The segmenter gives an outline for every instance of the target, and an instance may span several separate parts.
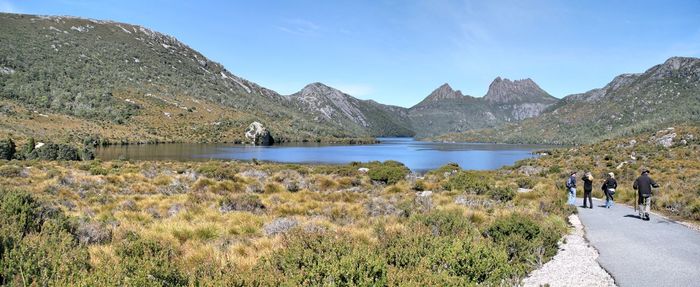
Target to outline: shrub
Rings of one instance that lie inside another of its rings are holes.
[[[241,194],[237,195],[230,195],[223,198],[220,202],[220,212],[241,211],[258,212],[264,210],[265,207],[260,199],[257,195],[251,194]]]
[[[58,210],[46,206],[25,192],[12,190],[0,190],[0,285],[67,285],[89,269],[89,260],[87,250],[79,245],[71,232],[73,229],[67,218]]]
[[[471,171],[460,171],[455,175],[451,177],[443,184],[443,188],[447,190],[454,190],[477,194],[486,194],[491,188],[490,184],[491,180],[490,179],[475,172]]]
[[[455,235],[465,236],[469,234],[469,231],[472,227],[470,223],[465,218],[460,209],[455,209],[453,210],[437,210],[424,215],[417,215],[413,217],[414,222],[419,223],[429,228],[434,236]]]
[[[523,275],[535,265],[556,254],[557,246],[557,242],[564,230],[560,226],[547,222],[537,222],[525,215],[517,214],[497,219],[483,234],[492,239],[494,243],[498,244],[504,247],[508,254],[509,262],[511,262],[512,266],[519,275]]]
[[[401,163],[394,161],[387,161],[382,164],[375,165],[369,169],[368,175],[372,180],[381,182],[387,184],[394,184],[406,177],[410,171],[410,170]]]
[[[58,147],[57,155],[56,159],[59,160],[75,161],[80,160],[79,154],[77,149],[74,147],[69,145],[63,144],[59,144]]]
[[[387,286],[387,267],[386,260],[377,252],[372,247],[340,234],[310,233],[299,232],[290,234],[284,242],[284,248],[259,261],[257,268],[264,274],[276,276],[277,285],[302,286]]]
[[[9,138],[4,140],[0,141],[0,159],[10,160],[14,158],[16,151],[16,147],[14,141]]]
[[[515,197],[516,193],[511,187],[498,187],[494,188],[491,188],[488,192],[488,193],[493,199],[505,202],[512,200]]]
[[[123,240],[116,245],[115,249],[115,253],[119,259],[119,266],[117,266],[115,274],[111,274],[112,280],[117,279],[123,280],[118,285],[143,286],[154,286],[154,281],[158,282],[157,286],[187,286],[187,280],[186,273],[180,271],[176,263],[180,254],[168,244],[151,239],[143,238],[133,232],[129,232]]]
[[[0,176],[5,177],[20,177],[22,174],[23,168],[15,165],[3,165],[5,166],[0,166]]]
[[[517,184],[519,188],[524,188],[529,189],[533,188],[535,184],[533,180],[531,178],[527,177],[521,177],[516,180],[516,184]]]

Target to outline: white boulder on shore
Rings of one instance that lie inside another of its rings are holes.
[[[250,140],[252,144],[257,145],[261,145],[266,146],[274,144],[274,140],[269,131],[259,122],[255,121],[256,122],[251,123],[247,129],[246,128],[245,137]]]

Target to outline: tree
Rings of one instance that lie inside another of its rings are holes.
[[[9,138],[5,139],[7,140],[0,141],[0,159],[11,160],[14,156],[16,152],[16,148],[15,144],[13,140]]]

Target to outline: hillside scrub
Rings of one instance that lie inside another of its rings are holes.
[[[90,285],[184,286],[189,285],[265,286],[330,284],[387,286],[437,284],[450,286],[515,284],[528,272],[552,256],[558,239],[566,230],[563,218],[569,213],[555,189],[535,187],[537,194],[525,196],[514,194],[510,200],[496,200],[490,193],[480,194],[457,188],[443,189],[461,181],[463,171],[418,179],[426,191],[414,191],[415,179],[407,178],[405,166],[394,162],[355,163],[343,166],[307,165],[231,162],[125,162],[15,161],[0,161],[0,170],[11,176],[0,177],[0,186],[15,186],[13,190],[2,190],[2,227],[3,284]],[[478,172],[489,181],[490,190],[508,189],[515,183],[492,172]],[[361,168],[392,170],[379,172],[391,179],[392,184],[372,179],[369,174],[357,171]],[[513,227],[503,227],[503,219],[513,215],[523,224]],[[22,281],[23,274],[37,274],[29,281]]]

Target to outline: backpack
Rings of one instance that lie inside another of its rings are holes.
[[[572,186],[572,181],[571,177],[569,177],[566,182],[566,184],[565,184],[567,189],[570,189]]]

